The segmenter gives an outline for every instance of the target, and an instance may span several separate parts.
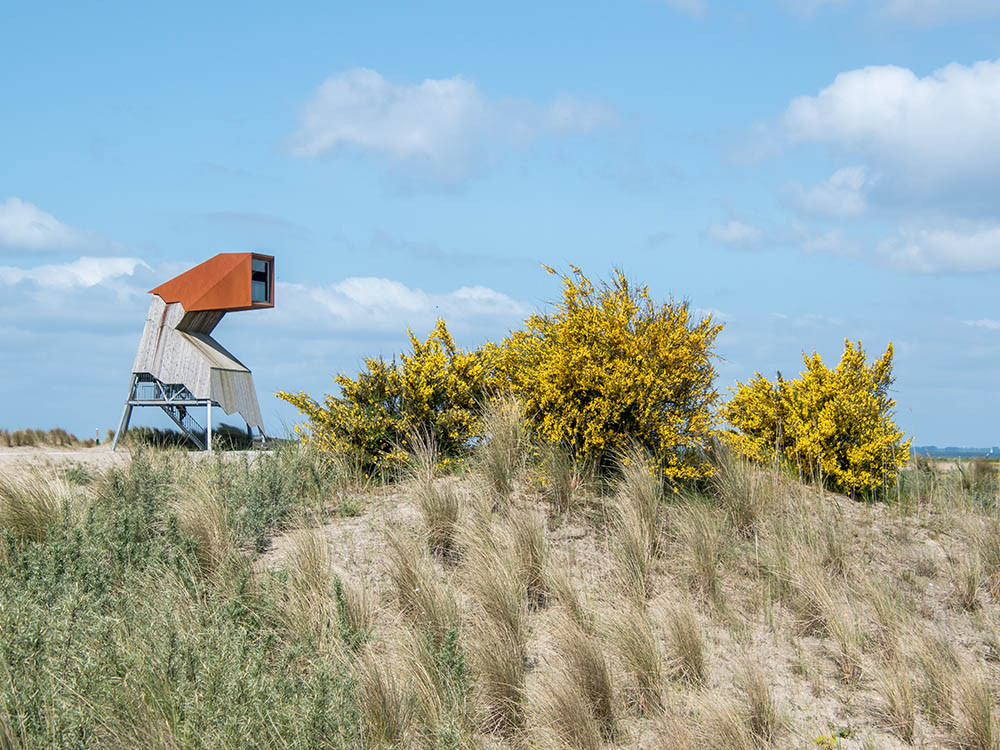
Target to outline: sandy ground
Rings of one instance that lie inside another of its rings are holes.
[[[110,449],[110,442],[90,448],[58,448],[49,446],[31,447],[0,447],[0,471],[14,471],[28,469],[42,469],[65,470],[78,465],[98,473],[112,467],[127,465],[131,458],[130,448],[120,447],[114,453]],[[200,461],[219,454],[199,451],[190,451],[186,453],[193,461]],[[234,451],[220,453],[225,457],[243,456],[246,452],[252,456],[265,451]]]
[[[10,471],[29,468],[46,469],[65,469],[75,466],[83,466],[89,469],[101,471],[116,465],[126,465],[130,459],[130,452],[124,449],[111,453],[110,443],[89,448],[69,448],[63,449],[46,446],[40,447],[0,447],[0,470]]]

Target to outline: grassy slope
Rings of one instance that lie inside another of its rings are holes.
[[[911,475],[901,504],[864,505],[729,461],[718,487],[704,495],[668,494],[634,466],[616,486],[587,490],[570,471],[550,471],[547,487],[533,485],[516,446],[480,458],[462,477],[435,478],[427,456],[406,482],[361,493],[345,472],[294,446],[250,461],[192,462],[174,452],[139,452],[128,469],[114,469],[81,485],[56,484],[21,507],[10,500],[26,488],[0,482],[0,523],[4,528],[0,589],[0,746],[354,747],[399,744],[438,747],[538,745],[676,747],[995,747],[1000,555],[995,484],[962,489],[957,476]],[[545,494],[571,509],[555,513]]]

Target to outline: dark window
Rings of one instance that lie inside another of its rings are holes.
[[[252,264],[252,302],[270,302],[271,281],[272,265],[270,261],[257,259],[253,259]]]

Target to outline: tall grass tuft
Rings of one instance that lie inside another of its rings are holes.
[[[447,630],[459,624],[458,608],[451,590],[437,579],[428,553],[416,540],[402,532],[398,531],[389,535],[387,539],[388,565],[387,574],[393,586],[401,611],[419,626],[426,629],[435,638],[441,638]]]
[[[693,586],[705,596],[714,600],[719,597],[719,568],[723,547],[723,537],[719,520],[713,511],[701,504],[694,503],[677,514],[674,525],[682,545],[684,556]]]
[[[955,735],[960,747],[969,750],[996,750],[1000,745],[1000,728],[994,708],[994,695],[989,683],[967,666],[958,675],[955,686],[955,697],[952,722]]]
[[[203,572],[212,579],[217,578],[226,564],[237,552],[228,505],[217,480],[207,471],[190,472],[184,484],[180,487],[170,505],[170,509],[175,514],[180,531],[194,539],[197,545],[197,556]]]
[[[584,595],[573,580],[572,569],[569,564],[563,563],[558,565],[551,566],[546,577],[548,588],[567,615],[576,625],[586,632],[593,633],[595,624],[593,614],[589,609]]]
[[[374,609],[365,589],[338,577],[333,579],[333,596],[336,607],[336,616],[338,631],[341,642],[348,650],[356,652],[367,643],[374,628]]]
[[[956,601],[964,609],[970,612],[976,610],[979,605],[978,593],[984,582],[983,570],[978,554],[972,554],[963,557],[953,565],[952,576]]]
[[[484,407],[481,414],[483,441],[476,450],[476,465],[495,497],[502,502],[513,493],[515,481],[523,465],[527,443],[524,414],[518,401],[511,395],[497,397]]]
[[[585,632],[569,619],[558,625],[554,638],[555,647],[560,656],[567,674],[577,685],[585,698],[591,714],[600,727],[602,735],[607,738],[614,735],[616,717],[614,684],[607,661],[597,638]]]
[[[715,473],[712,479],[712,488],[719,502],[726,512],[732,526],[737,533],[748,538],[752,537],[772,513],[776,504],[773,488],[766,480],[765,475],[747,459],[727,446],[720,444],[714,456]]]
[[[795,566],[784,574],[788,576],[785,582],[790,590],[790,605],[795,614],[799,632],[804,635],[819,634],[829,634],[828,627],[831,620],[843,614],[843,604],[838,598],[824,570],[819,566],[798,555],[787,564]]]
[[[402,634],[398,645],[399,653],[383,658],[395,660],[401,673],[406,674],[413,701],[414,736],[409,744],[422,747],[461,747],[471,734],[473,727],[467,716],[469,684],[459,628],[450,628],[439,641],[411,629]]]
[[[862,584],[865,597],[870,605],[874,616],[875,629],[872,635],[872,642],[880,659],[887,662],[899,657],[899,645],[903,637],[904,631],[909,623],[909,608],[892,586],[886,582],[867,577]]]
[[[548,554],[548,547],[545,532],[545,518],[539,513],[525,509],[511,510],[508,520],[519,575],[526,590],[529,604],[536,608],[543,606],[548,596],[546,570]]]
[[[472,671],[476,678],[475,683],[479,703],[483,708],[480,722],[485,731],[510,736],[524,726],[526,668],[524,654],[524,644],[508,628],[489,618],[481,618],[474,627],[474,635],[469,646]]]
[[[26,472],[17,477],[6,473],[0,473],[0,529],[10,532],[15,538],[33,541],[40,541],[44,539],[50,526],[59,522],[62,516],[63,499],[68,494],[65,488],[36,472]]]
[[[949,722],[952,714],[954,686],[960,670],[959,661],[951,642],[937,633],[927,632],[918,637],[914,656],[915,662],[923,677],[919,685],[919,698],[925,713],[932,723],[939,725]]]
[[[481,521],[470,534],[464,550],[465,578],[468,590],[482,615],[507,632],[515,643],[523,645],[526,641],[527,627],[527,588],[520,572],[520,563],[514,543],[510,526],[504,523],[490,524]]]
[[[875,684],[883,702],[882,713],[886,727],[908,744],[913,744],[917,714],[917,702],[912,677],[904,664],[897,659],[880,668],[875,674]]]
[[[537,701],[538,711],[536,722],[541,728],[541,742],[532,743],[544,748],[559,748],[563,750],[599,750],[603,747],[601,726],[592,714],[588,697],[575,675],[565,669],[556,668],[545,675]]]
[[[617,486],[617,494],[620,504],[630,508],[636,519],[643,524],[653,554],[658,553],[662,540],[664,507],[663,484],[662,474],[655,466],[647,451],[640,446],[634,445],[619,457],[617,466],[621,476]]]
[[[701,699],[700,724],[697,734],[701,746],[715,750],[760,750],[761,744],[752,733],[747,722],[747,713],[745,707],[731,699],[717,696],[712,696]]]
[[[838,676],[841,682],[848,685],[856,684],[862,678],[862,634],[857,617],[853,609],[846,601],[837,606],[838,611],[828,611],[824,617],[826,624],[826,631],[833,640],[837,649],[835,660],[839,672]]]
[[[424,522],[431,551],[447,560],[453,558],[456,552],[456,536],[462,509],[461,499],[455,485],[450,482],[436,481],[438,455],[435,441],[430,433],[425,431],[416,431],[410,434],[409,475]]]
[[[453,559],[456,553],[456,533],[460,522],[462,506],[460,496],[455,485],[447,481],[447,483],[433,483],[419,487],[417,493],[418,506],[422,513],[431,551],[447,560]]]
[[[978,540],[979,553],[982,561],[990,594],[996,599],[1000,600],[1000,522],[991,519],[986,521],[986,525]]]
[[[626,673],[629,683],[626,693],[626,702],[632,708],[645,715],[662,708],[663,682],[665,670],[663,658],[660,652],[650,616],[644,608],[626,608],[609,616],[607,639],[617,653]]]
[[[693,607],[688,602],[682,602],[669,609],[666,614],[669,655],[668,663],[671,676],[693,684],[702,684],[706,676],[706,665],[702,630]]]
[[[574,460],[568,448],[561,445],[545,445],[541,451],[542,496],[552,507],[553,512],[563,516],[575,508],[581,497],[583,483],[578,463]]]
[[[774,697],[765,675],[759,666],[747,660],[736,675],[736,683],[741,695],[746,725],[758,746],[769,746],[775,741],[783,729],[784,721],[778,710]]]
[[[650,580],[654,563],[654,541],[650,535],[648,525],[638,509],[632,504],[619,497],[615,499],[612,546],[617,566],[617,574],[624,591],[633,601],[644,602],[650,594]]]
[[[333,628],[337,620],[336,601],[332,596],[329,551],[326,540],[321,530],[300,530],[290,535],[290,548],[286,566],[288,575],[288,602],[286,608],[286,618],[291,628],[308,637],[313,636],[320,646],[339,644],[339,632]]]
[[[366,746],[389,747],[400,745],[408,735],[412,724],[416,707],[415,697],[398,672],[389,664],[383,655],[367,652],[354,664],[359,706]]]
[[[410,431],[407,436],[407,463],[405,473],[410,480],[419,485],[431,483],[437,475],[439,458],[437,444],[433,434],[429,430],[418,428]]]
[[[618,457],[619,480],[613,504],[613,548],[623,589],[636,601],[644,601],[650,595],[650,579],[655,559],[662,549],[664,522],[663,478],[644,449],[636,444]]]

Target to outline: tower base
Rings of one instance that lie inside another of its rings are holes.
[[[164,383],[149,373],[133,373],[119,426],[112,441],[111,450],[115,450],[120,439],[127,431],[133,409],[137,407],[158,407],[172,420],[186,438],[201,450],[212,450],[212,407],[219,404],[209,399],[197,399],[185,385]],[[202,427],[192,414],[192,410],[198,407],[205,407],[206,426]],[[252,428],[248,423],[247,427],[248,435],[252,435]],[[261,439],[266,437],[261,430]]]

